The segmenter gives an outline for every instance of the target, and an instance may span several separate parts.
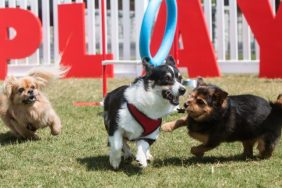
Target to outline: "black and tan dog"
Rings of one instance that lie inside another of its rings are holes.
[[[204,83],[203,80],[199,80],[199,84],[191,93],[184,105],[185,110],[189,115],[178,120],[164,124],[162,127],[162,131],[171,131],[182,126],[187,126],[189,134],[191,137],[203,143],[202,144],[191,148],[191,153],[199,157],[203,156],[204,153],[220,145],[220,143],[225,142],[241,141],[244,148],[243,157],[253,157],[253,147],[258,142],[259,158],[267,158],[271,157],[273,151],[278,142],[281,135],[282,119],[282,95],[279,95],[276,102],[269,102],[260,97],[252,95],[240,95],[228,96],[228,93],[224,91],[220,88],[214,85]]]

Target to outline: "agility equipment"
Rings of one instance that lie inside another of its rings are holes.
[[[159,49],[154,57],[153,58],[150,49],[150,44],[152,32],[152,30],[158,10],[162,2],[162,0],[150,0],[142,21],[140,36],[139,44],[140,50],[140,54],[141,58],[145,57],[149,57],[151,65],[158,66],[162,64],[169,53],[173,42],[177,24],[177,5],[176,0],[166,0],[167,14],[166,26],[164,36],[161,44]]]
[[[150,45],[152,29],[154,24],[156,15],[161,4],[163,0],[150,0],[147,8],[144,15],[141,27],[139,43],[140,50],[140,54],[141,58],[146,57],[150,57],[150,63],[155,66],[158,66],[162,64],[169,53],[174,40],[175,33],[177,25],[177,4],[176,0],[166,0],[167,14],[167,20],[166,27],[163,39],[159,49],[156,55],[153,58],[150,51]],[[106,66],[110,64],[119,64],[117,62],[113,63],[113,61],[108,61],[106,62],[102,62],[103,66],[103,96],[105,97],[107,93],[107,83]]]
[[[150,0],[150,1],[144,15],[141,28],[139,45],[140,47],[140,54],[141,58],[146,57],[150,57],[150,63],[155,66],[158,66],[162,64],[169,53],[174,40],[175,33],[177,24],[177,5],[176,0],[166,0],[167,10],[167,20],[166,27],[163,39],[159,49],[156,55],[153,58],[150,51],[150,45],[152,29],[154,24],[155,18],[162,1],[163,0]],[[115,61],[107,61],[104,56],[104,61],[102,61],[103,71],[103,97],[105,97],[107,93],[107,75],[106,71],[107,69],[107,65],[120,64]],[[104,16],[105,8],[105,4],[104,0],[102,0],[102,32],[102,44],[103,42],[102,49],[104,55],[106,51],[105,49],[106,45],[105,44],[106,39],[105,32],[105,20]],[[79,106],[98,106],[102,104],[97,102],[91,103],[85,103],[77,102],[72,105]],[[126,64],[128,62],[121,62],[121,64]],[[138,64],[141,62],[133,62]]]

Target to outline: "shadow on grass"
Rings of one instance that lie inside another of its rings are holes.
[[[20,139],[16,137],[10,132],[5,132],[7,133],[0,133],[0,145],[5,146],[3,145],[8,145],[22,143],[27,141],[28,140]]]
[[[109,161],[109,156],[104,155],[102,156],[97,156],[81,158],[78,158],[77,161],[81,164],[85,165],[89,171],[115,171],[110,164]],[[121,171],[125,173],[129,176],[130,176],[142,173],[142,168],[139,167],[132,164],[131,165],[131,161],[123,161],[123,159],[120,165],[120,168],[117,170],[116,171]]]
[[[200,158],[198,157],[191,157],[187,159],[184,160],[180,158],[174,157],[163,159],[165,160],[156,159],[153,161],[153,165],[154,167],[169,166],[188,166],[198,164],[212,164],[219,163],[238,162],[243,162],[254,161],[258,160],[257,158],[247,159],[243,157],[241,156],[243,155],[236,155],[232,156],[226,156],[228,157],[222,156],[217,157],[215,156],[209,156]]]

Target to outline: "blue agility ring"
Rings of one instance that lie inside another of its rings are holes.
[[[150,58],[150,63],[155,66],[158,66],[162,64],[169,53],[173,42],[176,29],[177,19],[177,5],[176,0],[166,0],[167,14],[166,26],[163,40],[158,51],[154,57],[151,56],[150,48],[150,44],[152,31],[153,26],[155,22],[155,18],[158,10],[161,4],[162,0],[150,0],[147,8],[143,18],[140,35],[139,45],[141,58],[148,57]]]

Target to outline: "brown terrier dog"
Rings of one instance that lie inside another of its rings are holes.
[[[38,135],[35,133],[37,129],[42,128],[49,126],[51,130],[51,135],[59,135],[61,128],[61,124],[60,119],[55,112],[46,96],[41,91],[49,82],[57,78],[63,77],[69,69],[62,67],[56,67],[52,68],[41,69],[35,69],[31,71],[28,75],[21,78],[17,78],[13,76],[7,77],[4,82],[2,91],[0,93],[0,116],[5,124],[11,131],[14,135],[20,138],[29,139],[39,139]]]
[[[244,95],[228,96],[228,93],[217,86],[205,83],[200,79],[197,87],[192,92],[184,105],[185,110],[188,114],[188,116],[179,119],[162,125],[162,130],[169,132],[181,126],[187,126],[189,135],[193,138],[203,143],[202,144],[191,148],[191,153],[199,157],[203,156],[205,152],[217,147],[220,143],[225,142],[241,141],[244,148],[243,157],[253,157],[253,146],[258,142],[259,158],[267,158],[271,157],[273,151],[278,142],[281,135],[282,119],[282,95],[280,94],[276,102],[269,102],[260,97],[252,95]]]

